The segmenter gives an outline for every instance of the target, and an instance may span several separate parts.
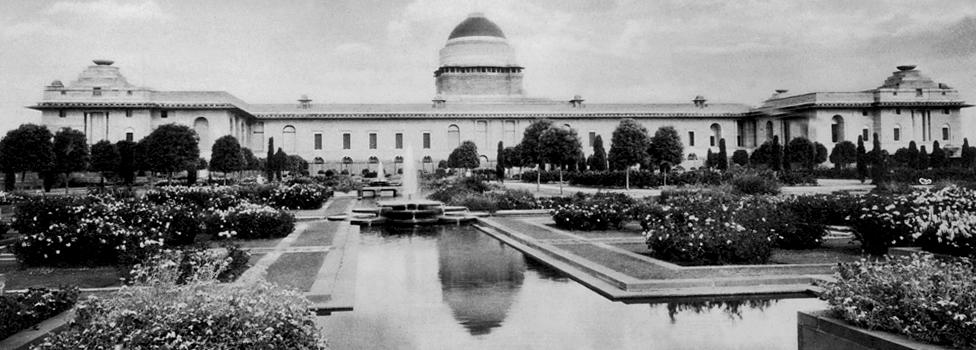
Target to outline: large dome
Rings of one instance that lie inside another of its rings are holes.
[[[450,35],[445,46],[440,52],[440,65],[454,67],[517,67],[514,53],[502,31],[498,26],[486,18],[480,13],[473,13],[456,27]]]
[[[472,13],[469,17],[456,26],[449,36],[449,40],[461,37],[484,36],[490,36],[494,37],[505,38],[505,36],[501,29],[494,23],[486,18],[480,13]]]

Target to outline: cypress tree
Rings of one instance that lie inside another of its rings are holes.
[[[719,151],[717,161],[717,166],[719,170],[724,171],[728,169],[728,157],[726,145],[726,142],[724,138],[719,140]]]
[[[934,141],[932,150],[931,154],[929,158],[931,167],[935,169],[945,168],[947,161],[946,153],[940,146],[939,141]]]
[[[928,169],[930,165],[930,158],[928,154],[925,146],[924,145],[920,148],[918,160],[918,165],[917,169],[924,170]]]
[[[274,181],[275,167],[275,163],[274,142],[273,137],[269,137],[268,141],[267,154],[265,161],[265,170],[266,178],[270,181]]]
[[[597,171],[603,171],[607,170],[608,166],[607,161],[607,154],[605,149],[603,145],[602,137],[599,135],[597,135],[594,140],[592,157],[589,163],[590,170]]]
[[[864,183],[867,176],[868,169],[867,164],[867,157],[863,137],[858,135],[857,147],[856,160],[856,167],[858,175],[859,180]]]
[[[961,152],[962,164],[965,168],[972,168],[976,163],[976,148],[969,145],[968,138],[964,138],[964,141]]]
[[[500,182],[504,182],[506,164],[505,163],[506,161],[504,157],[504,149],[503,142],[499,141],[497,146],[496,163],[496,176]]]
[[[908,149],[908,159],[907,166],[913,169],[918,168],[919,156],[919,151],[917,145],[914,141],[910,141]]]
[[[707,151],[707,152],[705,160],[704,165],[707,168],[712,168],[716,166],[715,164],[716,162],[715,156],[710,147]]]
[[[772,157],[770,157],[770,168],[774,171],[779,171],[783,170],[783,161],[784,159],[783,148],[779,141],[779,135],[773,137],[772,152]]]

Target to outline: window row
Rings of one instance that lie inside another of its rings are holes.
[[[342,149],[352,149],[353,139],[352,134],[348,132],[344,132],[342,135]],[[368,149],[378,149],[379,142],[378,138],[378,134],[374,132],[370,132],[368,135]],[[322,133],[315,133],[313,137],[313,146],[314,150],[323,150],[323,144]],[[404,149],[404,138],[403,133],[394,133],[394,149]],[[422,149],[431,149],[431,132],[422,132]]]

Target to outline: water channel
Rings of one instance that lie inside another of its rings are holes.
[[[318,318],[332,349],[796,349],[796,310],[823,310],[825,303],[812,298],[720,301],[716,300],[631,304],[611,301],[471,226],[434,226],[415,228],[363,228],[359,251],[355,310]]]

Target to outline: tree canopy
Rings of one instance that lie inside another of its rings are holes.
[[[452,168],[460,168],[471,169],[479,167],[480,163],[477,147],[475,143],[469,140],[463,142],[451,152],[448,158],[448,166]]]
[[[601,135],[596,135],[593,145],[593,151],[592,155],[588,159],[588,165],[590,170],[599,171],[603,171],[607,170],[608,166],[607,161],[607,154],[603,142]]]
[[[577,134],[575,130],[565,127],[551,127],[544,131],[540,137],[541,154],[546,163],[553,164],[561,167],[572,166],[578,159],[582,147]]]
[[[505,150],[503,142],[499,141],[497,145],[496,161],[496,165],[495,174],[499,181],[503,181],[505,176],[506,163],[505,154]]]
[[[931,167],[937,169],[946,167],[948,161],[947,156],[945,152],[941,147],[939,141],[934,141],[932,151],[929,160]]]
[[[679,135],[673,126],[664,126],[657,129],[654,135],[650,140],[650,146],[648,150],[652,164],[656,166],[663,171],[669,170],[670,168],[679,164],[683,161],[684,148]]]
[[[90,154],[86,136],[83,132],[70,128],[66,128],[57,132],[54,137],[53,148],[55,161],[53,170],[67,175],[73,172],[88,170],[90,161]],[[67,178],[65,183],[67,186]]]
[[[187,126],[176,124],[166,124],[158,127],[143,139],[146,166],[150,170],[165,173],[179,172],[196,167],[199,157],[198,138],[195,132]]]
[[[792,139],[787,145],[784,151],[787,155],[785,161],[791,163],[798,163],[805,168],[810,169],[813,167],[815,156],[816,158],[816,149],[813,143],[805,137],[798,137]]]
[[[732,159],[732,163],[741,166],[747,166],[749,163],[749,155],[747,151],[742,149],[740,149],[733,152]]]
[[[0,168],[9,173],[34,171],[33,172],[49,171],[54,166],[54,154],[51,140],[53,136],[46,126],[41,126],[33,124],[22,124],[18,129],[10,130],[0,142]]]
[[[91,146],[91,159],[90,170],[102,173],[116,172],[119,168],[120,156],[118,149],[116,145],[106,140],[102,140]]]
[[[845,168],[851,164],[856,162],[857,158],[857,152],[856,145],[849,141],[843,141],[836,144],[829,157],[830,162],[834,164],[838,168]]]
[[[122,140],[116,143],[115,147],[118,151],[119,159],[118,166],[115,170],[122,179],[124,183],[131,184],[134,182],[136,169],[138,171],[136,158],[137,152],[137,145],[135,142]]]
[[[523,138],[520,144],[521,147],[520,152],[523,160],[523,164],[527,166],[532,165],[541,165],[545,162],[543,156],[542,150],[540,146],[541,142],[541,135],[553,125],[552,121],[545,119],[533,121],[526,129],[523,134]]]
[[[608,157],[611,168],[617,170],[622,169],[626,169],[634,165],[644,162],[647,155],[647,150],[650,145],[650,141],[647,129],[632,119],[625,119],[621,121],[613,132],[611,142],[611,146]]]
[[[724,171],[728,169],[728,155],[726,145],[726,141],[724,137],[719,140],[719,152],[716,157],[716,167],[720,170]]]
[[[218,171],[224,173],[240,171],[244,169],[245,165],[244,155],[237,139],[230,135],[226,135],[217,139],[212,146],[211,154],[211,158],[209,162],[209,169],[213,171]]]

